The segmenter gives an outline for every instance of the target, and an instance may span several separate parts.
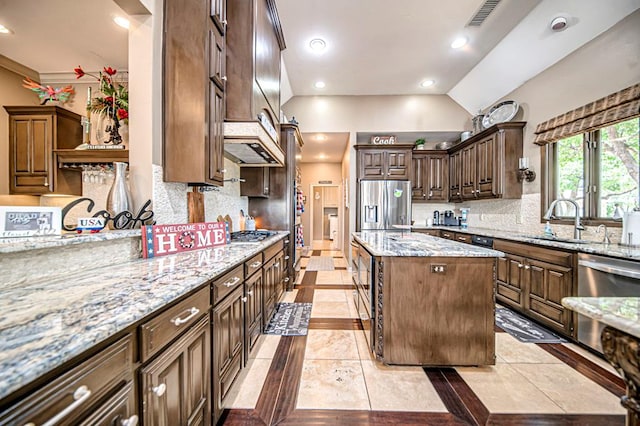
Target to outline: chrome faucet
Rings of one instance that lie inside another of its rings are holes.
[[[580,222],[580,209],[578,205],[574,200],[561,198],[555,200],[550,204],[549,208],[543,217],[543,219],[548,220],[555,218],[553,214],[556,204],[563,201],[572,204],[575,208],[574,238],[575,239],[580,240],[580,231],[585,229]]]
[[[603,243],[605,244],[609,244],[611,243],[607,228],[605,224],[601,224],[597,227],[596,232],[599,233],[603,228],[604,230],[604,234]]]

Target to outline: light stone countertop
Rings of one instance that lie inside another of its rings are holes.
[[[562,299],[562,305],[567,308],[619,330],[636,337],[640,339],[640,297],[567,297]]]
[[[415,231],[426,230],[444,230],[459,233],[463,233],[521,242],[554,248],[576,251],[626,259],[640,261],[640,247],[629,247],[616,244],[604,244],[596,242],[586,244],[582,243],[572,243],[534,238],[534,233],[503,231],[492,229],[473,227],[466,228],[466,229],[454,226],[429,226],[414,225],[410,227]]]
[[[449,240],[420,233],[399,231],[362,231],[353,233],[355,240],[361,244],[374,256],[413,257],[503,257],[504,253],[494,250]]]
[[[133,230],[114,230],[110,231],[106,230],[93,234],[86,232],[81,234],[75,233],[63,233],[62,235],[50,236],[39,236],[10,238],[0,238],[0,254],[7,253],[13,253],[30,250],[54,248],[87,243],[137,237],[141,236],[141,229],[135,229]]]
[[[178,299],[285,237],[289,232],[280,232],[258,243],[232,243],[226,246],[149,259],[141,259],[79,273],[59,279],[44,281],[4,290],[0,299],[0,400],[44,374]]]

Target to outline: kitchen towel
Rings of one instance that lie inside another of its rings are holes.
[[[530,343],[564,343],[566,340],[528,319],[519,315],[511,310],[504,308],[496,308],[496,325],[521,342]]]
[[[290,336],[307,335],[308,331],[308,325],[312,307],[312,303],[283,303],[277,303],[275,314],[274,312],[271,320],[265,329],[264,334],[268,334],[286,336]]]
[[[306,271],[331,271],[335,270],[334,265],[333,258],[331,257],[321,256],[317,257],[313,256],[315,257],[311,257],[306,267]]]

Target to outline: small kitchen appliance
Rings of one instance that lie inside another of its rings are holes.
[[[623,216],[623,222],[621,244],[625,245],[634,246],[640,246],[640,210],[632,210],[634,211],[625,212]]]
[[[457,226],[459,225],[458,220],[459,219],[455,217],[454,212],[450,210],[445,210],[444,213],[443,217],[441,220],[441,224],[447,226]]]

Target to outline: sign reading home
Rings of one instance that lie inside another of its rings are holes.
[[[143,250],[143,258],[149,258],[168,255],[188,251],[208,248],[225,245],[230,242],[229,228],[227,222],[208,222],[204,223],[195,223],[164,225],[142,226]]]
[[[387,135],[389,136],[387,136],[375,135],[370,137],[370,144],[377,145],[391,145],[396,143],[396,136]]]

